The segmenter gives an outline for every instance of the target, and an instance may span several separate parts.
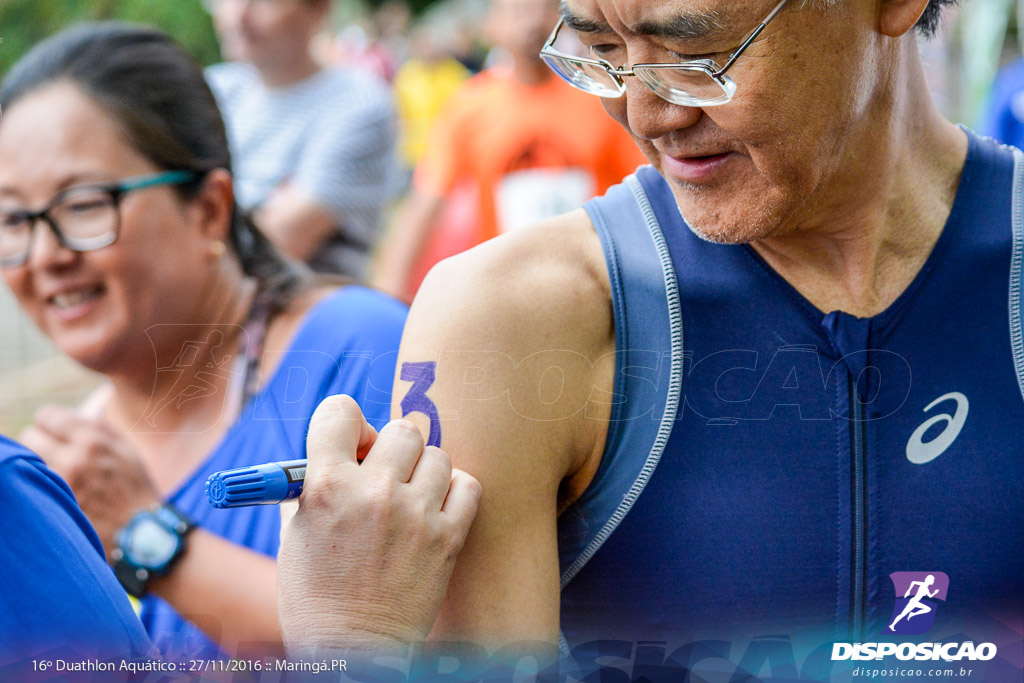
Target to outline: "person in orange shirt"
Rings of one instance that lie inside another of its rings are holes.
[[[503,233],[577,208],[633,171],[644,159],[632,139],[604,112],[600,102],[581,93],[554,76],[539,57],[539,52],[558,17],[558,0],[492,0],[487,25],[489,36],[502,57],[497,64],[464,83],[436,124],[426,153],[417,167],[411,192],[400,213],[380,263],[378,285],[393,294],[410,300],[429,268],[440,260]]]

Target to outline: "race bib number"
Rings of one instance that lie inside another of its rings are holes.
[[[499,232],[504,233],[533,224],[545,219],[571,211],[580,207],[594,195],[597,183],[590,172],[580,169],[537,168],[514,172],[503,177],[498,185],[496,193],[496,204]]]

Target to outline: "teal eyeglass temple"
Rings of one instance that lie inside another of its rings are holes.
[[[199,175],[196,171],[178,170],[171,170],[126,178],[114,184],[111,188],[117,190],[121,194],[149,187],[168,184],[183,184],[196,179]]]
[[[82,252],[101,248],[109,245],[116,241],[119,231],[119,216],[111,231],[91,238],[73,239],[68,237],[50,214],[53,209],[75,192],[92,189],[109,193],[116,211],[119,207],[119,202],[124,195],[135,191],[152,187],[171,184],[176,185],[194,181],[200,176],[199,172],[184,170],[169,170],[125,178],[121,180],[108,183],[102,182],[79,185],[62,190],[43,208],[38,211],[17,211],[9,214],[29,223],[29,235],[24,253],[13,256],[0,257],[0,267],[12,267],[22,265],[26,261],[31,250],[32,237],[36,223],[41,219],[53,233],[62,246],[73,251]]]

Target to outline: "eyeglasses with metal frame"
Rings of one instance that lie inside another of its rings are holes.
[[[781,0],[763,21],[752,30],[721,68],[714,60],[704,59],[675,63],[655,63],[635,64],[628,69],[624,66],[617,68],[606,60],[578,57],[564,53],[553,47],[564,22],[561,18],[540,52],[541,57],[553,71],[571,85],[585,92],[606,98],[618,98],[624,96],[626,89],[624,78],[635,77],[663,99],[674,104],[691,107],[717,106],[730,102],[736,91],[736,84],[726,73],[749,46],[790,0]]]
[[[37,222],[42,220],[51,231],[61,246],[76,252],[90,251],[110,245],[117,239],[120,229],[120,202],[125,195],[138,190],[164,185],[178,185],[192,182],[200,177],[200,173],[184,170],[173,170],[125,178],[115,183],[99,183],[70,187],[61,191],[42,209],[35,211],[19,208],[0,207],[0,269],[23,265],[28,259]]]

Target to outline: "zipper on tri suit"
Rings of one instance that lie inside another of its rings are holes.
[[[850,636],[859,639],[863,634],[866,605],[866,576],[867,544],[866,481],[864,443],[864,429],[863,410],[855,380],[850,377],[849,384],[850,408],[852,417],[851,432],[852,538]]]

